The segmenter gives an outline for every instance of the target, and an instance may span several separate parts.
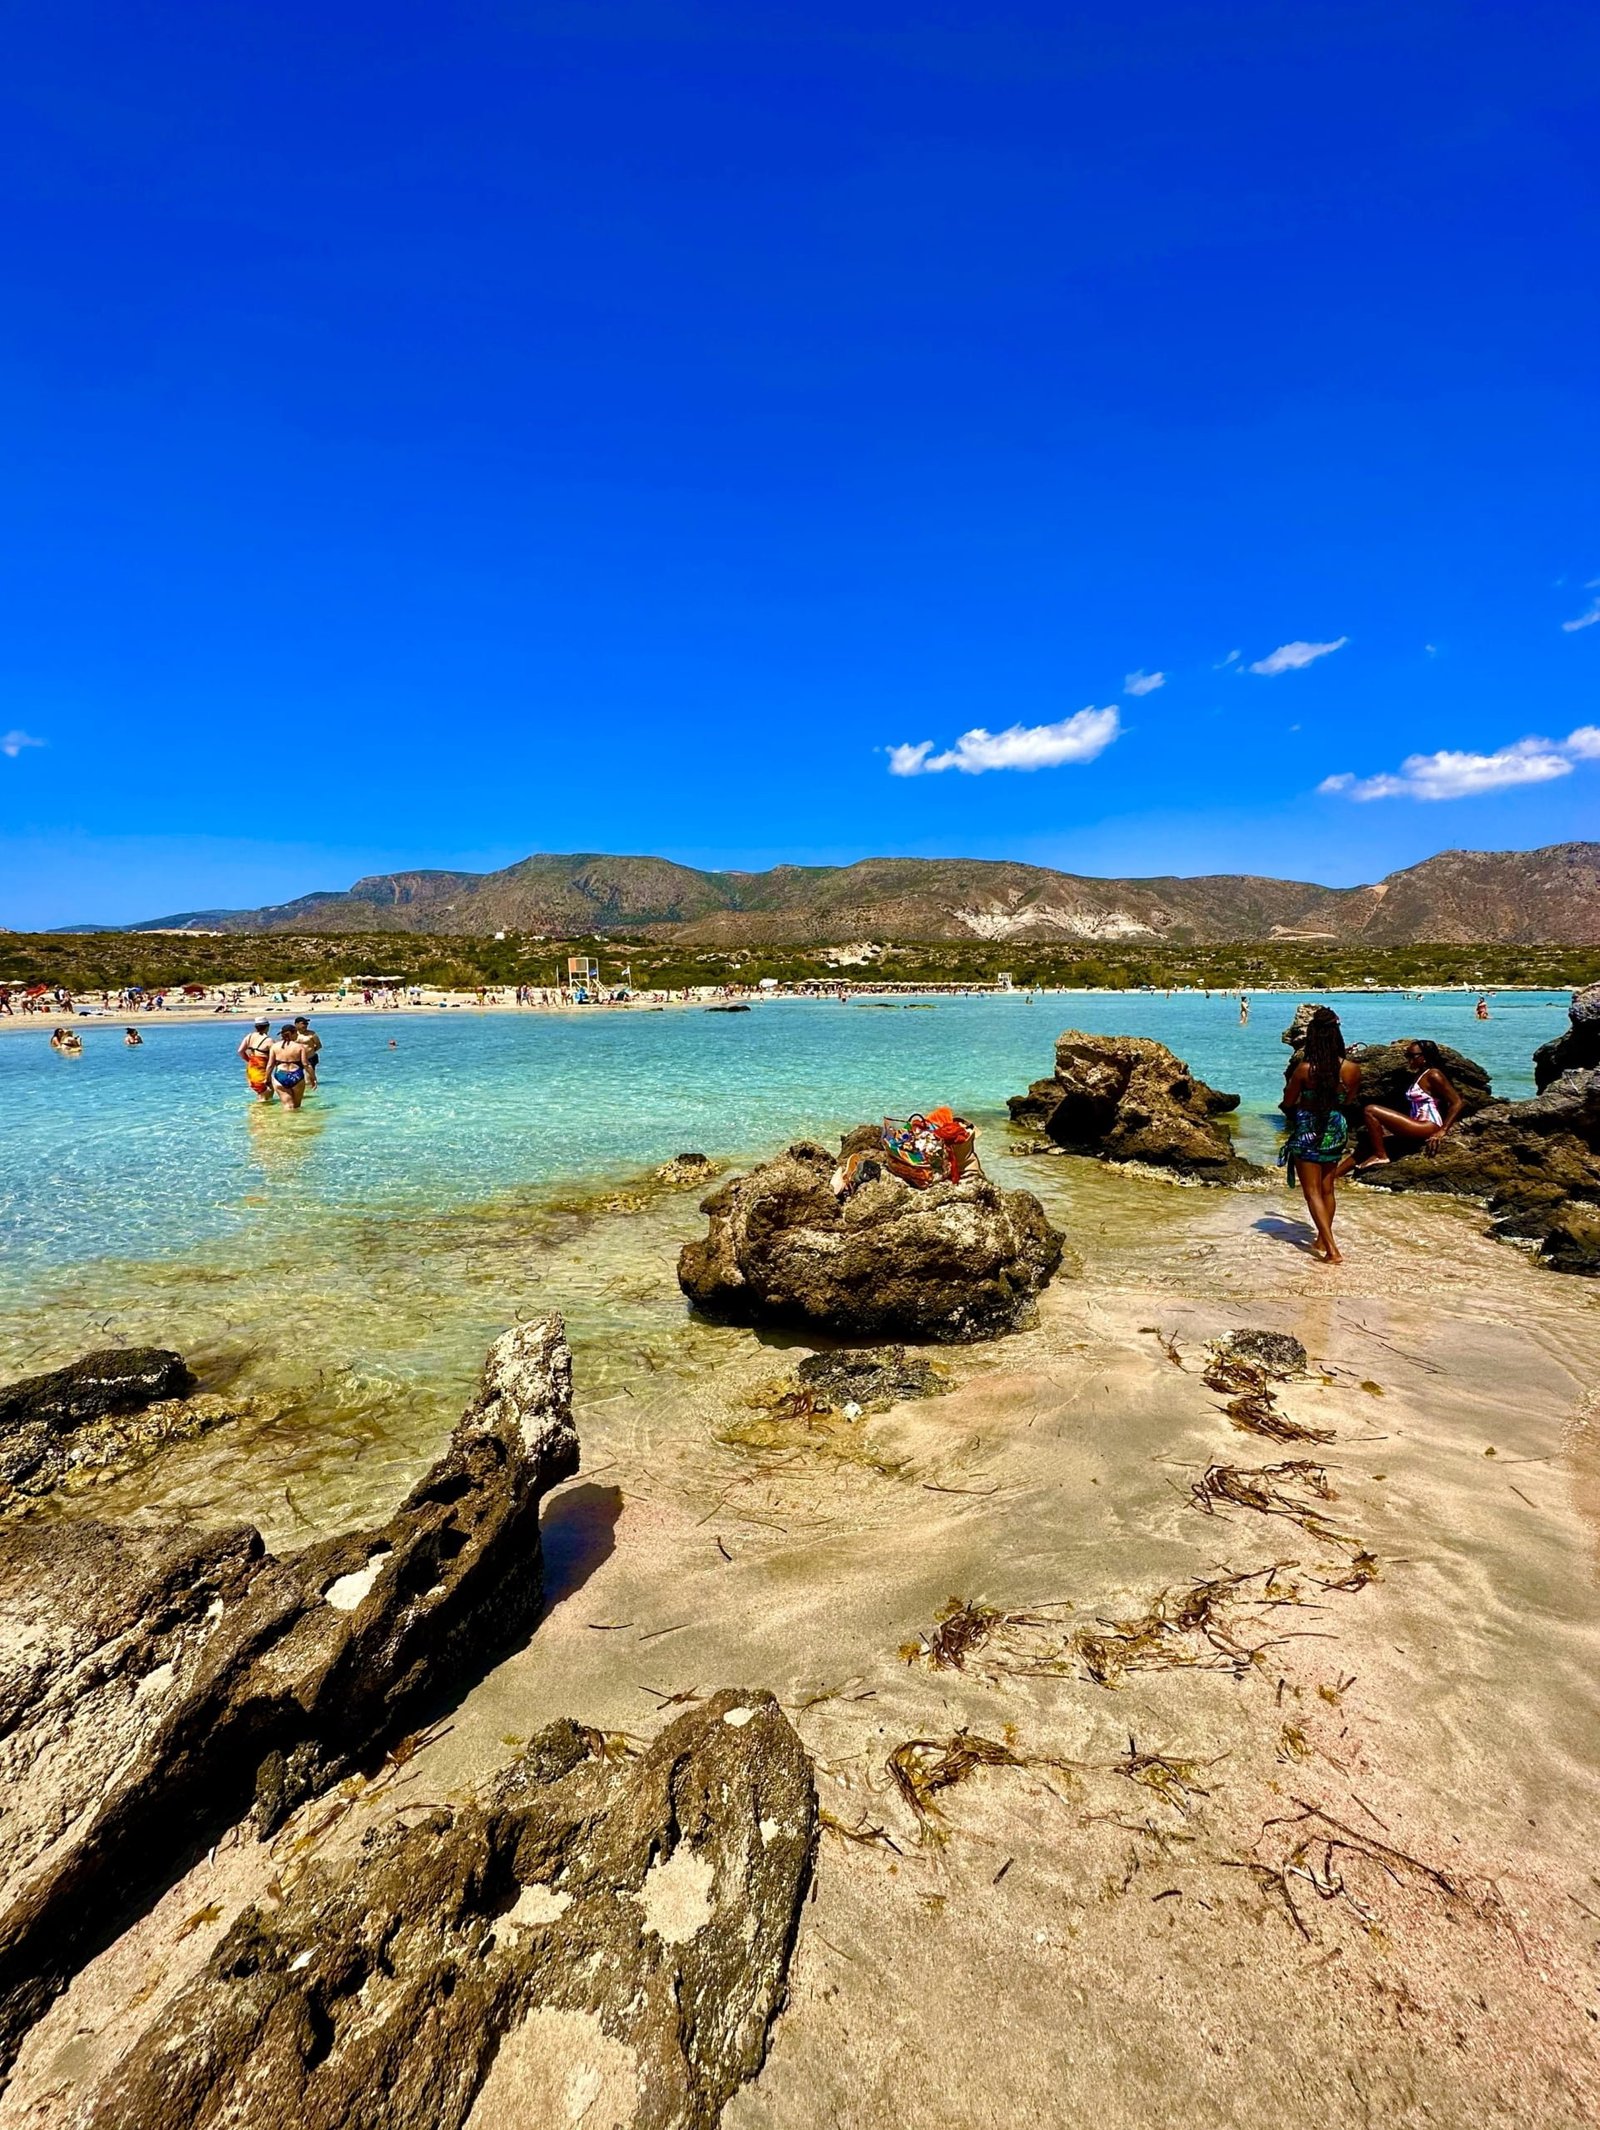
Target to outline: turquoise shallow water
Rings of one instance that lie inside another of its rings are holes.
[[[946,1099],[979,1119],[990,1155],[1003,1151],[1004,1097],[1049,1070],[1056,1033],[1069,1026],[1157,1035],[1214,1084],[1242,1092],[1239,1132],[1247,1151],[1270,1155],[1291,998],[1259,999],[1246,1030],[1229,998],[1057,994],[939,1000],[932,1010],[776,1000],[736,1016],[687,1009],[582,1016],[451,1013],[329,1018],[323,1088],[298,1116],[255,1105],[245,1094],[235,1024],[155,1025],[130,1053],[116,1024],[85,1024],[85,1055],[64,1059],[48,1050],[48,1025],[0,1032],[0,1381],[110,1342],[159,1343],[185,1352],[206,1389],[245,1401],[249,1417],[150,1462],[105,1489],[55,1501],[51,1514],[158,1504],[253,1520],[278,1545],[386,1510],[437,1452],[495,1335],[515,1318],[559,1309],[572,1339],[581,1434],[601,1410],[634,1416],[642,1451],[718,1455],[706,1389],[765,1363],[752,1335],[692,1318],[673,1273],[681,1243],[703,1230],[698,1191],[640,1187],[640,1176],[673,1152],[693,1147],[734,1164],[801,1136]],[[1531,1049],[1562,1025],[1565,996],[1504,1001],[1485,1027],[1459,995],[1412,1001],[1363,995],[1341,1003],[1352,1039],[1428,1034],[1472,1051],[1511,1095],[1531,1088]],[[1094,1163],[991,1163],[991,1174],[1036,1189],[1070,1239],[1134,1248],[1194,1213],[1194,1194],[1125,1184]]]
[[[1242,1093],[1239,1132],[1246,1152],[1268,1154],[1285,1057],[1279,1036],[1295,1001],[1259,997],[1248,1029],[1227,997],[1058,994],[942,999],[930,1010],[777,999],[739,1016],[682,1010],[566,1016],[446,1013],[430,1018],[384,1014],[328,1020],[322,1089],[296,1117],[245,1099],[233,1024],[159,1025],[130,1053],[117,1026],[85,1024],[86,1051],[76,1060],[50,1052],[43,1026],[0,1038],[0,1100],[5,1120],[0,1209],[7,1281],[104,1258],[157,1258],[211,1244],[226,1258],[249,1249],[252,1228],[332,1210],[436,1214],[509,1190],[629,1176],[685,1147],[741,1159],[791,1137],[940,1101],[995,1120],[1006,1097],[1049,1069],[1054,1036],[1065,1026],[1158,1036],[1211,1083]],[[1482,1060],[1504,1094],[1531,1092],[1530,1051],[1559,1027],[1565,994],[1502,999],[1485,1025],[1459,993],[1410,1000],[1362,994],[1335,999],[1352,1041],[1414,1033],[1452,1042]]]

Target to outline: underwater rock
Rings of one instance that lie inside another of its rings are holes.
[[[1068,1030],[1057,1039],[1054,1077],[1033,1083],[1026,1094],[1008,1099],[1013,1123],[1039,1127],[1050,1141],[1068,1151],[1169,1169],[1195,1180],[1223,1184],[1262,1172],[1237,1155],[1227,1129],[1214,1120],[1237,1107],[1240,1097],[1208,1087],[1166,1046],[1147,1038],[1101,1036]]]
[[[9,2062],[26,2027],[115,1928],[119,1913],[181,1870],[188,1854],[253,1805],[258,1832],[270,1833],[288,1811],[398,1729],[427,1696],[471,1677],[533,1624],[541,1590],[539,1503],[545,1491],[577,1470],[578,1446],[570,1415],[570,1356],[559,1316],[510,1329],[490,1349],[479,1388],[438,1461],[387,1521],[275,1559],[252,1528],[201,1529],[172,1516],[145,1516],[118,1527],[79,1519],[0,1530],[0,1782],[0,2065]]]
[[[1034,1298],[1061,1264],[1064,1244],[1035,1197],[1026,1191],[1003,1192],[979,1174],[918,1189],[887,1173],[862,1184],[842,1207],[829,1185],[837,1157],[815,1142],[797,1142],[781,1155],[728,1182],[701,1203],[711,1225],[706,1239],[684,1245],[677,1265],[680,1287],[707,1314],[738,1322],[818,1328],[843,1337],[908,1337],[951,1343],[998,1336],[1032,1319]]]
[[[0,1504],[13,1488],[41,1494],[54,1485],[82,1446],[79,1440],[162,1401],[180,1400],[195,1384],[181,1354],[156,1347],[95,1351],[57,1370],[23,1379],[0,1390]]]
[[[38,1423],[25,1424],[0,1439],[0,1516],[27,1512],[32,1502],[55,1491],[75,1492],[132,1467],[160,1449],[246,1417],[253,1407],[203,1392],[189,1397],[160,1399],[133,1412],[124,1411],[87,1421],[64,1436]]]
[[[797,1384],[811,1399],[814,1410],[843,1410],[852,1406],[864,1411],[885,1409],[892,1404],[946,1394],[953,1388],[945,1368],[920,1356],[909,1355],[902,1346],[814,1354],[801,1362],[794,1373]]]
[[[715,1176],[719,1165],[703,1152],[687,1151],[676,1154],[654,1170],[655,1179],[674,1188],[701,1187]]]
[[[483,1802],[435,1810],[423,1822],[372,1837],[355,1858],[314,1862],[280,1906],[241,1913],[199,1976],[163,2012],[107,2080],[87,2121],[98,2130],[397,2130],[483,2130],[587,2121],[657,2130],[711,2130],[732,2092],[761,2068],[786,1979],[812,1865],[818,1810],[810,1760],[770,1693],[725,1689],[673,1723],[638,1759],[611,1759],[599,1734],[562,1720],[536,1736]]]
[[[1569,1009],[1569,1026],[1560,1035],[1535,1050],[1533,1059],[1536,1089],[1541,1093],[1565,1072],[1590,1069],[1600,1064],[1600,984],[1593,984],[1574,991]]]
[[[1309,1362],[1303,1342],[1289,1334],[1258,1328],[1240,1328],[1212,1342],[1212,1352],[1221,1358],[1242,1361],[1257,1369],[1268,1379],[1285,1380],[1304,1373]]]
[[[1363,1184],[1391,1190],[1453,1193],[1486,1201],[1495,1234],[1533,1246],[1553,1270],[1600,1277],[1600,1069],[1568,1071],[1528,1102],[1489,1104],[1460,1119],[1450,1131],[1417,1149],[1358,1172]]]

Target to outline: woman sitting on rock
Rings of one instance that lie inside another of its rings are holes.
[[[1290,1067],[1282,1106],[1293,1118],[1290,1136],[1278,1158],[1300,1185],[1317,1236],[1312,1253],[1331,1265],[1343,1262],[1332,1233],[1336,1209],[1335,1178],[1348,1153],[1349,1129],[1345,1107],[1360,1091],[1359,1067],[1346,1056],[1340,1021],[1331,1008],[1317,1007],[1307,1019],[1302,1053]]]
[[[1407,1113],[1370,1103],[1364,1107],[1364,1122],[1372,1152],[1355,1166],[1359,1172],[1388,1162],[1385,1135],[1404,1141],[1402,1152],[1412,1152],[1418,1145],[1429,1154],[1463,1111],[1463,1099],[1442,1068],[1442,1056],[1436,1043],[1415,1039],[1404,1046],[1404,1056],[1414,1078],[1406,1091]]]

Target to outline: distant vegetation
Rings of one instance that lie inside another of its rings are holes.
[[[449,988],[553,983],[568,954],[593,954],[610,984],[629,966],[639,989],[778,979],[781,983],[844,978],[857,982],[991,982],[1007,971],[1018,985],[1080,987],[1334,990],[1368,985],[1400,989],[1436,984],[1563,989],[1600,980],[1600,948],[1441,945],[1378,948],[1305,942],[1209,946],[1144,943],[1055,946],[961,942],[885,945],[870,963],[838,967],[821,948],[761,947],[713,949],[592,937],[556,942],[513,934],[502,940],[394,932],[327,935],[0,934],[0,982],[62,984],[73,991],[289,981],[331,990],[344,976],[382,976]]]

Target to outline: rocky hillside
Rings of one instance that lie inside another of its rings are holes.
[[[1304,937],[1392,945],[1419,943],[1600,945],[1600,844],[1577,842],[1525,853],[1448,851],[1369,886],[1341,890],[1247,875],[1098,880],[1017,863],[953,859],[868,859],[846,867],[780,867],[764,873],[704,872],[659,858],[539,854],[491,874],[421,871],[370,876],[346,891],[318,893],[263,909],[196,911],[150,920],[129,930],[364,932],[385,930],[472,935],[518,932],[561,938],[613,932],[711,945],[986,939],[1060,943],[1167,939],[1218,942]]]

